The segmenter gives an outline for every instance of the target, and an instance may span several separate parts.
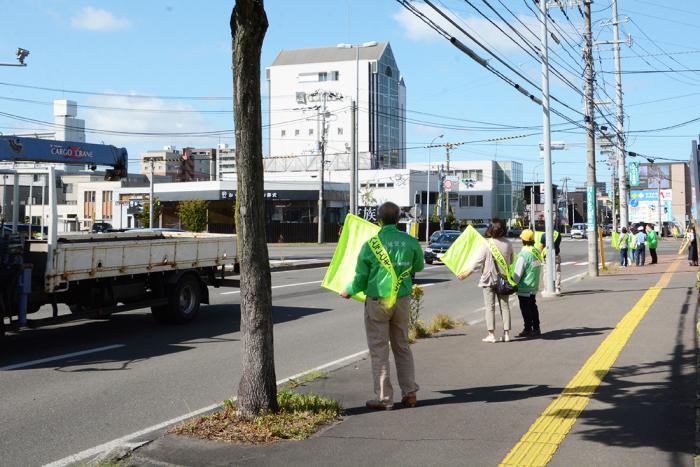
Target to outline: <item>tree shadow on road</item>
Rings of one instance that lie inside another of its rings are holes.
[[[130,363],[188,350],[196,346],[225,344],[238,341],[232,334],[240,330],[240,304],[202,305],[199,316],[191,322],[184,325],[164,325],[156,323],[149,313],[137,312],[112,315],[109,319],[77,321],[58,327],[37,329],[10,336],[6,339],[6,349],[0,360],[0,367],[10,364],[25,361],[115,344],[126,344],[122,347],[34,365],[25,368],[55,368],[60,371],[111,371],[128,369]],[[273,306],[273,323],[278,324],[288,322],[331,310],[327,308]],[[114,363],[103,368],[97,367],[107,363]]]
[[[605,445],[632,448],[648,447],[670,453],[669,465],[684,465],[688,460],[687,455],[694,453],[695,417],[696,362],[697,333],[693,332],[696,341],[692,348],[684,346],[683,337],[698,319],[695,305],[691,305],[692,289],[686,287],[685,301],[679,315],[674,348],[669,358],[640,364],[614,367],[606,374],[599,374],[603,381],[592,398],[604,404],[596,404],[597,409],[586,408],[578,417],[579,434],[584,439]],[[559,415],[565,418],[568,412]],[[582,388],[572,388],[576,391]]]

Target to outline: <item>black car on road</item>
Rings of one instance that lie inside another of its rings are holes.
[[[440,231],[439,235],[431,236],[431,240],[424,253],[424,259],[427,264],[431,264],[436,261],[439,261],[442,256],[460,235],[460,232],[456,231]]]

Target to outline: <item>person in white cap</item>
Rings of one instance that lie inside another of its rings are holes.
[[[638,231],[635,237],[637,248],[635,260],[637,266],[643,266],[645,263],[645,257],[646,247],[645,249],[646,235],[645,230],[643,225],[640,225],[637,229]]]

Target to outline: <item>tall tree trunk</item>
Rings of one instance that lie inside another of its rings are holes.
[[[262,0],[237,0],[231,15],[232,55],[235,133],[237,172],[236,219],[238,250],[240,264],[241,314],[241,376],[238,392],[238,406],[242,413],[250,416],[277,410],[274,358],[271,284],[265,220],[260,208],[265,206],[263,177],[260,77],[260,58],[262,45],[268,23]]]

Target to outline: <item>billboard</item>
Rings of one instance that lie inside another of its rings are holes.
[[[658,214],[659,194],[656,189],[648,189],[646,190],[632,190],[630,194],[629,209],[629,221],[635,223],[641,223],[639,222],[658,224]],[[672,190],[663,190],[669,192]]]

